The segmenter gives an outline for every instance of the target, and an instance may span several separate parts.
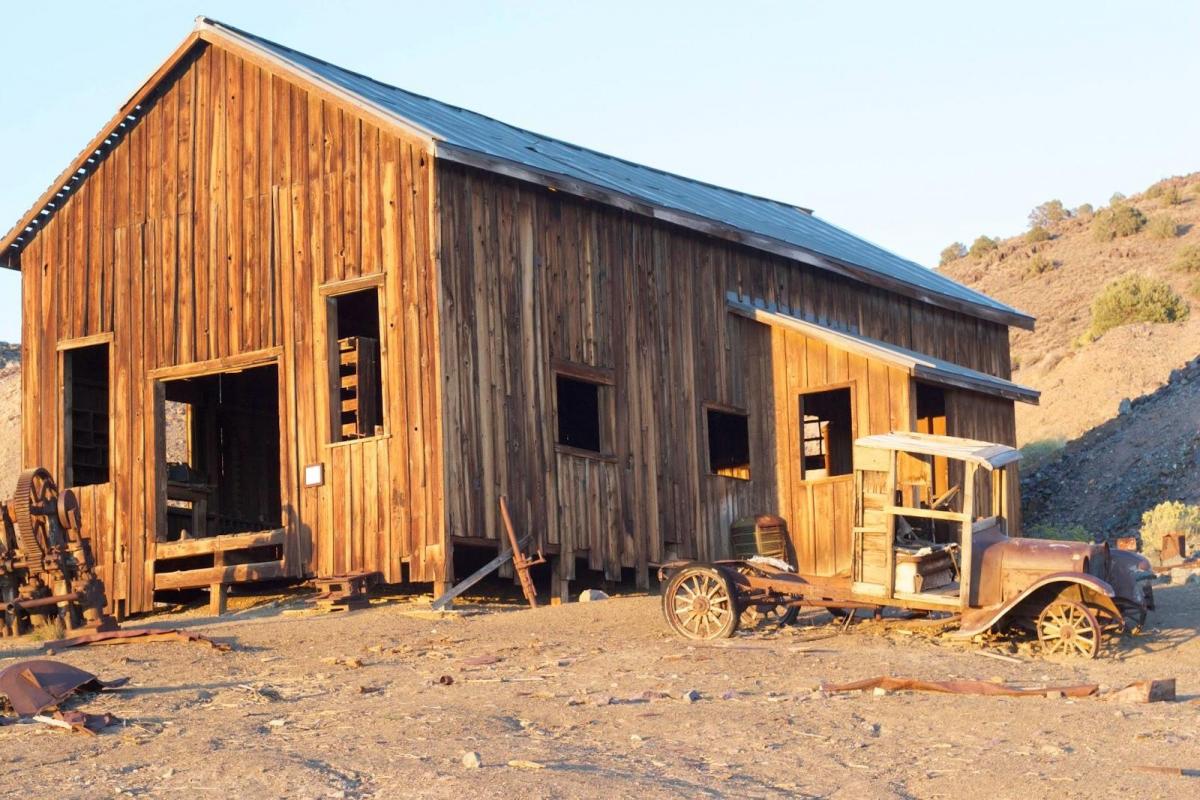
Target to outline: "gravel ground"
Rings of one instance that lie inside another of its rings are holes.
[[[978,648],[867,621],[842,634],[818,612],[790,628],[753,630],[721,643],[690,645],[666,632],[656,597],[635,596],[528,611],[493,606],[477,614],[434,617],[409,598],[348,614],[297,615],[295,598],[216,620],[198,615],[159,615],[149,625],[182,625],[235,645],[225,654],[196,644],[162,643],[72,649],[53,656],[107,678],[130,677],[127,689],[71,700],[70,707],[115,714],[125,721],[92,738],[28,723],[0,727],[4,796],[213,798],[572,797],[1103,798],[1198,796],[1200,778],[1141,772],[1142,765],[1200,768],[1200,586],[1160,587],[1149,631],[1093,662],[1047,662],[1016,651],[1021,664],[982,657]],[[1086,682],[1117,686],[1142,678],[1178,677],[1179,702],[1129,706],[1095,699],[997,698],[906,693],[829,695],[818,686],[884,674],[930,679],[971,678],[1041,685]],[[0,642],[0,666],[42,654],[35,642]],[[479,768],[463,766],[467,752],[479,753]]]

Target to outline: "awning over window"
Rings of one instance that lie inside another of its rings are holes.
[[[981,372],[941,359],[854,333],[837,330],[799,317],[774,305],[729,292],[727,296],[727,304],[731,312],[767,325],[788,328],[843,350],[884,362],[903,369],[919,380],[988,394],[1037,405],[1041,392],[1005,379]]]

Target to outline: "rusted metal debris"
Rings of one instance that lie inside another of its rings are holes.
[[[164,630],[144,628],[140,629],[124,629],[88,634],[44,643],[43,649],[56,650],[85,645],[104,645],[123,644],[133,642],[161,642],[168,641],[191,642],[206,645],[218,651],[225,652],[231,650],[230,645],[212,640],[202,635],[178,629],[168,629]]]
[[[1099,690],[1098,684],[1084,684],[1036,688],[1016,687],[1003,684],[975,680],[931,681],[909,678],[897,678],[886,675],[842,684],[825,684],[821,687],[823,691],[836,693],[867,690],[879,688],[889,691],[918,691],[970,695],[1025,697],[1065,696],[1070,697],[1087,697],[1096,695]]]
[[[70,489],[61,491],[46,468],[23,471],[18,477],[15,494],[9,501],[0,500],[0,636],[16,636],[29,632],[34,626],[60,623],[68,630],[110,630],[116,627],[115,619],[103,612],[107,604],[103,584],[96,575],[94,559],[89,540],[81,532],[78,500]]]
[[[533,558],[524,554],[517,539],[507,505],[506,497],[501,496],[499,500],[501,514],[503,523],[513,554],[513,562],[524,596],[532,609],[538,606],[536,589],[529,572],[531,567],[547,563],[540,549]]]
[[[125,678],[112,681],[101,681],[93,674],[64,663],[47,660],[28,660],[11,665],[0,672],[0,693],[7,698],[8,704],[18,716],[33,716],[58,705],[73,694],[80,691],[98,691],[123,685],[129,680]]]

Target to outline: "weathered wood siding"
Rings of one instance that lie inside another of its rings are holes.
[[[111,334],[112,482],[84,492],[85,526],[101,556],[111,599],[124,599],[130,612],[151,607],[156,519],[166,499],[154,465],[163,434],[154,428],[155,370],[243,356],[277,353],[279,367],[283,512],[289,574],[332,574],[358,568],[381,570],[389,580],[401,580],[403,561],[416,581],[440,577],[442,556],[441,459],[437,413],[438,366],[431,191],[433,164],[422,143],[397,135],[224,49],[200,43],[140,111],[140,119],[26,249],[21,258],[24,300],[24,463],[45,465],[61,475],[62,407],[58,345],[70,339]],[[322,285],[382,274],[387,437],[330,447]],[[325,463],[325,485],[303,488],[303,465]]]
[[[798,483],[798,391],[850,380],[856,385],[856,426],[859,434],[912,427],[911,381],[897,370],[727,313],[724,296],[728,290],[790,307],[816,322],[893,342],[1003,377],[1010,376],[1006,327],[922,304],[765,254],[611,208],[443,161],[437,171],[440,231],[447,527],[452,536],[496,540],[498,533],[497,498],[506,494],[518,529],[535,532],[560,555],[560,575],[572,578],[576,556],[615,579],[622,568],[639,570],[668,557],[714,558],[727,553],[729,522],[746,513],[777,512],[788,518],[803,565],[828,574],[849,567],[853,477]],[[603,458],[555,448],[554,365],[583,365],[612,376],[612,436]],[[748,410],[751,433],[751,481],[707,474],[704,402]],[[828,556],[817,557],[819,538],[834,542]],[[992,412],[1011,420],[1012,404],[1004,402]]]

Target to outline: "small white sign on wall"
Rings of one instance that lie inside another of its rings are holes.
[[[324,473],[323,464],[316,464],[305,466],[304,473],[305,487],[314,487],[323,485],[324,479]]]

